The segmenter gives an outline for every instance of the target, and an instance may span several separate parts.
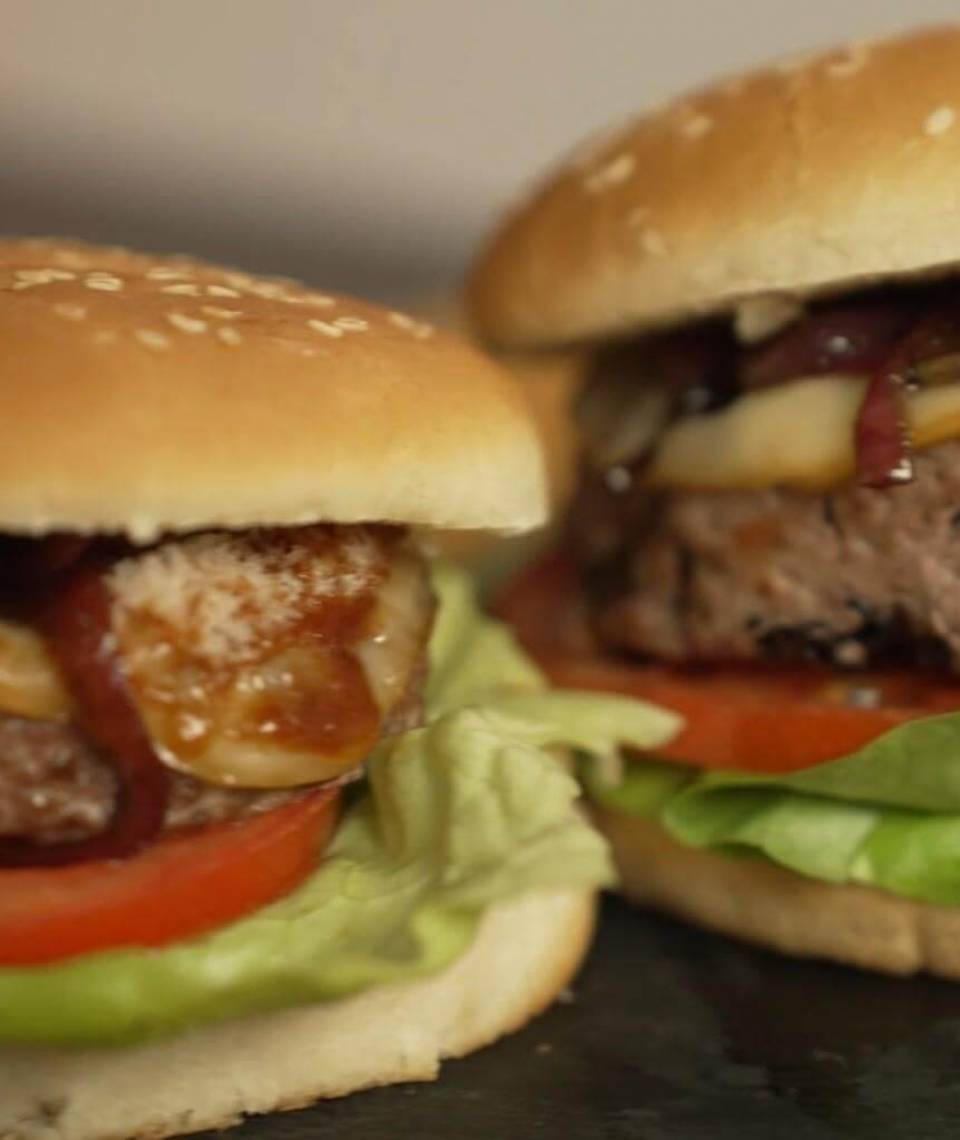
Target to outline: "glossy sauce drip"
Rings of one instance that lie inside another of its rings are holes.
[[[379,737],[382,715],[356,652],[357,645],[371,636],[378,590],[387,575],[393,536],[379,531],[372,534],[374,555],[365,566],[361,582],[314,597],[306,587],[287,618],[279,621],[240,600],[238,614],[257,635],[245,651],[235,656],[204,652],[188,623],[175,623],[146,607],[127,609],[119,635],[136,701],[166,762],[209,782],[248,787],[286,787],[334,778],[359,764]],[[341,527],[312,527],[291,538],[280,533],[258,535],[258,542],[285,544],[283,573],[305,584],[314,565],[328,565],[335,580],[351,578],[344,560]]]

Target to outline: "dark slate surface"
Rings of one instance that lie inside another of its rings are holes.
[[[476,1140],[583,1138],[587,1140],[823,1140],[836,1137],[890,1140],[956,1137],[960,1132],[960,987],[927,979],[905,981],[874,977],[827,965],[793,962],[689,929],[662,918],[633,912],[613,900],[606,902],[597,947],[568,1004],[559,1005],[525,1031],[473,1057],[447,1064],[438,1083],[370,1091],[300,1112],[251,1120],[234,1134],[240,1140],[393,1140],[397,1138]]]

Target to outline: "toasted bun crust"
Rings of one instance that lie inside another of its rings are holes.
[[[352,299],[315,293],[290,281],[268,280],[187,260],[54,241],[0,240],[0,530],[39,533],[53,530],[124,531],[141,540],[165,530],[375,520],[399,523],[522,530],[541,523],[545,513],[543,477],[535,433],[524,404],[505,375],[479,353],[417,320]]]
[[[669,325],[691,317],[728,310],[741,298],[783,292],[806,296],[842,291],[856,284],[949,271],[960,261],[960,200],[956,191],[960,162],[960,26],[921,30],[883,43],[855,44],[810,59],[770,67],[719,83],[650,112],[583,152],[548,181],[509,219],[480,258],[469,281],[469,301],[478,330],[503,345],[537,346]]]
[[[624,894],[633,901],[674,913],[696,924],[795,956],[829,959],[866,969],[904,976],[922,971],[960,980],[960,908],[945,908],[904,899],[864,886],[824,884],[758,860],[736,858],[680,845],[654,822],[605,809],[594,808],[595,820],[612,844]]]
[[[0,1136],[5,1140],[128,1140],[133,1137],[157,1138],[236,1124],[244,1115],[293,1108],[376,1085],[435,1079],[441,1059],[464,1055],[519,1027],[550,1004],[571,978],[587,949],[594,925],[594,897],[579,891],[534,893],[490,910],[471,949],[443,973],[425,981],[383,987],[332,1005],[295,1009],[202,1029],[185,1036],[132,1049],[86,1051],[0,1047]]]

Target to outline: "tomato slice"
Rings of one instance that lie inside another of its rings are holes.
[[[340,795],[338,789],[323,789],[260,815],[167,836],[137,855],[128,858],[55,868],[0,870],[0,965],[30,965],[63,960],[81,954],[121,947],[153,947],[188,938],[236,919],[290,891],[312,871],[335,826]]]
[[[678,712],[686,722],[678,735],[657,751],[657,756],[707,768],[773,773],[792,772],[843,757],[897,725],[919,717],[960,710],[960,684],[935,675],[903,670],[846,674],[822,667],[730,666],[684,668],[626,662],[601,656],[581,634],[574,633],[577,589],[574,567],[559,555],[542,560],[516,583],[498,609],[515,627],[523,643],[558,687],[618,692],[643,699]],[[857,707],[857,699],[869,694],[871,707]]]

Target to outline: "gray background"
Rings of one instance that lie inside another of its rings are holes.
[[[588,132],[694,83],[757,60],[919,22],[960,16],[957,0],[589,0],[0,0],[0,231],[63,232],[165,248],[182,248],[267,269],[299,273],[322,284],[396,297],[452,283],[492,217],[527,180]]]

